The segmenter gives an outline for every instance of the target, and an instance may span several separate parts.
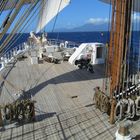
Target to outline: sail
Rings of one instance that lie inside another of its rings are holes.
[[[43,29],[49,21],[50,21],[62,10],[67,6],[69,5],[70,1],[71,0],[42,0],[42,3],[43,7],[41,7],[41,11],[39,20],[38,25],[36,33],[37,31],[37,33]]]

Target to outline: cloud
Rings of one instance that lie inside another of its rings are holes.
[[[112,19],[107,18],[90,18],[85,22],[90,24],[97,25],[107,24],[112,21],[110,20]],[[132,16],[132,20],[133,22],[137,22],[140,21],[140,14],[136,13],[135,12]]]
[[[135,12],[132,16],[132,18],[133,22],[138,21],[140,21],[140,15],[136,13]]]
[[[85,23],[88,23],[96,25],[101,25],[107,23],[109,23],[109,19],[107,18],[91,18]]]

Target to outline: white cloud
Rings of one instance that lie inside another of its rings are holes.
[[[88,23],[96,25],[101,25],[102,24],[109,23],[109,19],[107,18],[91,18],[86,22]]]
[[[140,21],[140,15],[135,13],[132,15],[132,19],[135,23],[135,21]]]
[[[85,22],[88,23],[96,25],[100,25],[109,23],[111,20],[112,19],[106,18],[90,18]],[[140,14],[136,13],[135,12],[132,16],[132,20],[133,22],[137,22],[140,21]]]

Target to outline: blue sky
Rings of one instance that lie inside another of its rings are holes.
[[[58,17],[56,22],[55,29],[71,29],[82,26],[89,23],[94,25],[94,26],[102,24],[102,25],[107,24],[108,24],[111,17],[111,10],[110,12],[111,6],[109,5],[104,3],[99,0],[71,0],[71,1],[70,5],[63,10],[58,14]],[[33,21],[25,32],[36,31],[35,26],[36,28],[37,19],[37,17],[34,22],[33,24]],[[53,20],[46,26],[45,30],[48,31],[52,31],[52,29],[54,25],[54,20]],[[2,24],[2,22],[8,11],[5,11],[0,18],[0,24]],[[136,21],[140,20],[140,16],[137,12],[137,14],[134,14],[134,21]],[[24,11],[24,8],[21,9]],[[11,31],[10,28],[9,30]],[[15,22],[16,24],[16,21]]]
[[[59,13],[56,24],[55,28],[72,28],[84,25],[84,24],[89,23],[99,24],[104,22],[108,22],[109,17],[110,5],[104,3],[98,0],[71,0],[71,2],[69,6],[64,9],[61,13]],[[46,26],[46,30],[50,30],[52,27],[54,22],[53,19],[51,23]]]
[[[95,25],[106,23],[108,23],[109,17],[110,5],[104,3],[98,0],[71,0],[71,2],[69,6],[67,7],[62,11],[58,14],[58,17],[56,22],[55,29],[67,28],[69,29],[81,26],[88,23],[91,23]],[[53,20],[46,26],[45,30],[47,31],[51,31],[53,27],[54,23],[54,20]],[[28,32],[30,30],[34,30],[36,22],[35,23],[35,24],[32,23],[31,27],[28,28]],[[0,25],[2,22],[1,18],[5,19],[3,18],[6,16],[7,10],[4,14],[3,12],[3,16],[0,17]],[[23,9],[24,11],[24,8]]]

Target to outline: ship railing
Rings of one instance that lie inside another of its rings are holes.
[[[15,62],[16,58],[22,55],[30,49],[30,46],[26,43],[25,42],[21,44],[12,48],[13,49],[10,49],[3,54],[0,59],[0,71],[4,69],[5,67],[14,62]]]
[[[54,45],[59,46],[64,45],[64,47],[68,48],[72,48],[77,47],[81,44],[75,42],[62,40],[54,39],[48,39],[47,42],[47,44],[52,45]]]
[[[26,42],[23,43],[19,45],[14,47],[15,48],[10,49],[7,51],[6,52],[0,59],[0,71],[5,68],[5,67],[11,63],[13,63],[15,61],[18,56],[22,55],[29,50],[37,47],[38,45],[33,44],[31,45],[30,43],[30,45]],[[66,48],[72,48],[80,46],[78,45],[80,44],[71,41],[67,41],[55,39],[48,39],[45,45],[52,45],[59,46],[63,45]]]

